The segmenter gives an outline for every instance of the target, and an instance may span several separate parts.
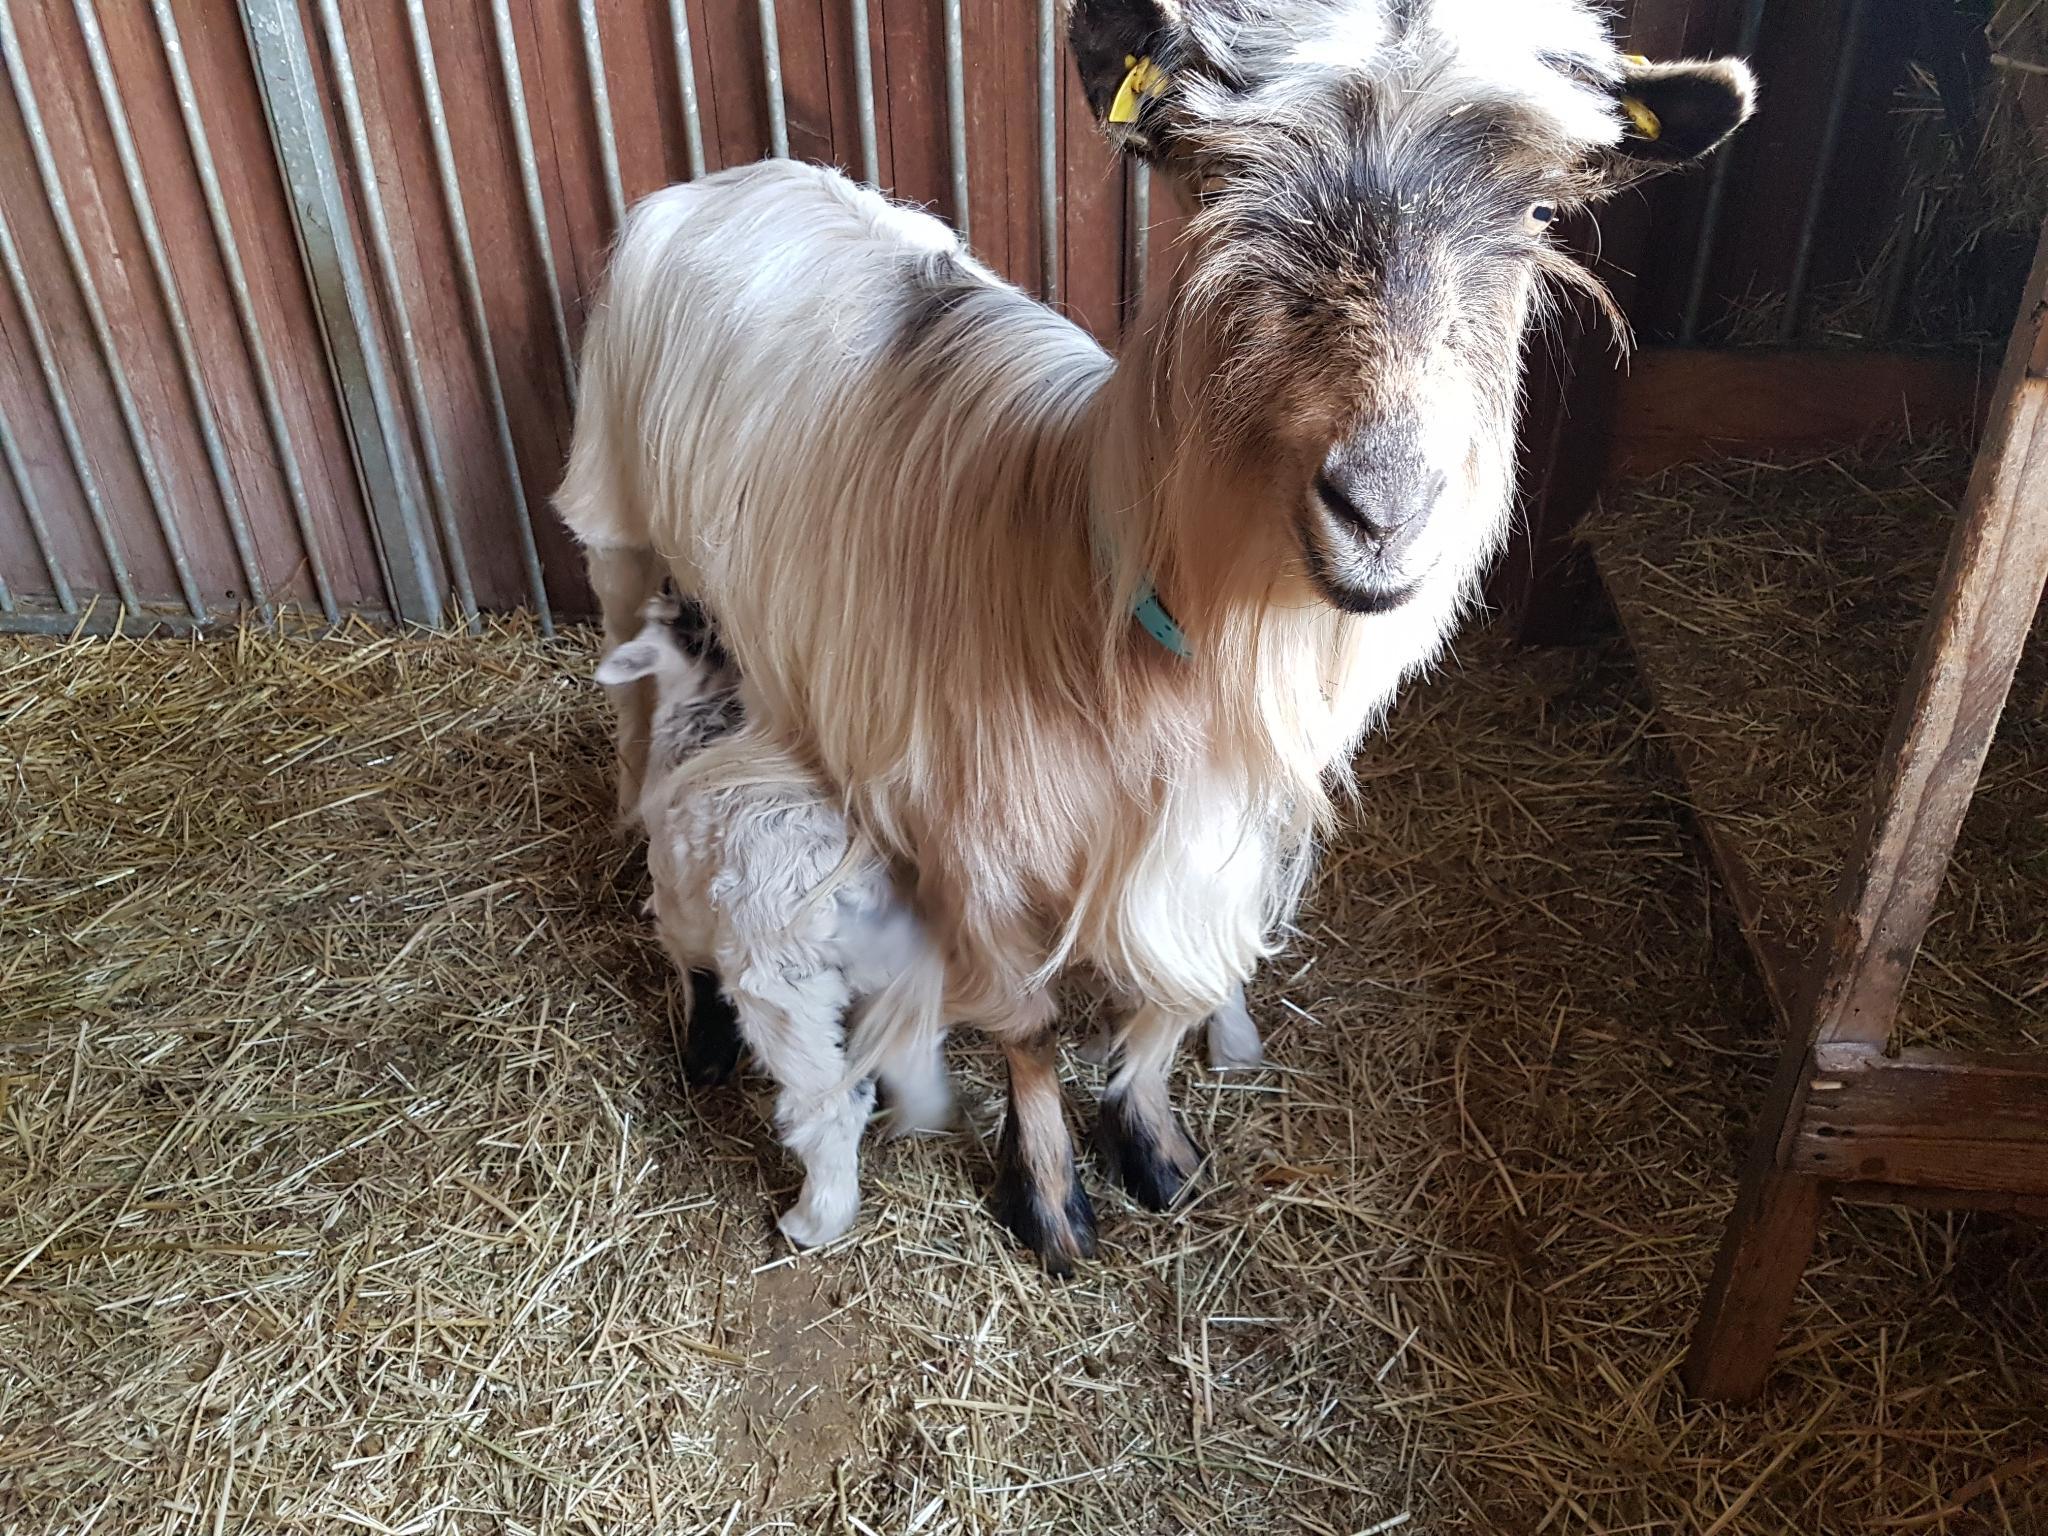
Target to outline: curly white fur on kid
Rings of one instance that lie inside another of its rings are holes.
[[[854,845],[844,819],[792,757],[745,727],[736,694],[738,676],[694,610],[664,595],[649,603],[640,634],[605,657],[595,675],[609,687],[649,681],[654,691],[647,769],[634,810],[647,834],[653,912],[664,948],[694,983],[693,1038],[711,1010],[727,1005],[738,1035],[779,1085],[774,1117],[779,1137],[805,1168],[803,1191],[777,1224],[799,1246],[822,1244],[846,1232],[859,1210],[858,1144],[875,1098],[870,1071],[883,1078],[900,1130],[937,1129],[950,1118],[951,1099],[941,1054],[943,969],[879,859]]]

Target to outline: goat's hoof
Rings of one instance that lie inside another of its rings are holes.
[[[1258,1068],[1265,1063],[1263,1044],[1258,1030],[1249,1013],[1240,1005],[1233,1003],[1212,1014],[1206,1025],[1206,1051],[1210,1068],[1217,1072]]]
[[[1095,1149],[1117,1182],[1141,1204],[1152,1211],[1166,1211],[1178,1200],[1192,1180],[1204,1157],[1201,1148],[1185,1133],[1170,1109],[1155,1117],[1140,1113],[1128,1094],[1103,1099],[1094,1134]]]
[[[1069,1166],[1065,1191],[1047,1191],[1032,1181],[1020,1161],[1003,1161],[990,1197],[991,1211],[1024,1247],[1034,1251],[1047,1273],[1059,1279],[1072,1276],[1076,1262],[1094,1258],[1098,1250],[1095,1212],[1075,1167]]]
[[[850,1199],[843,1196],[820,1198],[808,1194],[777,1219],[777,1227],[795,1247],[803,1250],[823,1246],[837,1239],[850,1230],[858,1213],[858,1195],[856,1191]]]
[[[923,1135],[938,1135],[951,1131],[958,1121],[950,1085],[942,1076],[934,1083],[883,1080],[883,1103],[890,1115],[886,1138],[896,1140]]]
[[[738,1074],[742,1046],[736,1033],[730,1038],[706,1038],[693,1024],[682,1053],[682,1069],[686,1081],[692,1088],[705,1089],[721,1087],[733,1081]]]

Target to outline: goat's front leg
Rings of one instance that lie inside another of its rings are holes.
[[[1077,1260],[1092,1258],[1097,1250],[1095,1212],[1081,1181],[1065,1117],[1058,1075],[1055,1040],[1048,1019],[1002,1040],[1009,1074],[1009,1104],[997,1152],[997,1178],[990,1200],[995,1215],[1021,1242],[1037,1254],[1049,1274],[1070,1275]]]
[[[1204,1019],[1143,1004],[1123,1024],[1117,1034],[1118,1061],[1102,1099],[1095,1135],[1096,1149],[1115,1177],[1138,1201],[1154,1211],[1168,1209],[1182,1193],[1202,1161],[1204,1154],[1182,1127],[1171,1105],[1168,1074],[1181,1039]]]
[[[798,1247],[816,1247],[843,1235],[852,1226],[860,1205],[858,1177],[859,1141],[874,1104],[872,1081],[850,1082],[843,1044],[843,1020],[850,997],[843,978],[835,970],[796,975],[780,965],[762,964],[738,970],[739,982],[729,988],[744,1041],[779,1087],[773,1118],[780,1141],[804,1165],[805,1180],[797,1201],[777,1219],[779,1228]]]
[[[663,571],[662,560],[652,549],[592,546],[586,552],[587,575],[600,604],[606,654],[632,638],[641,628],[643,607],[660,587]],[[652,679],[642,678],[608,688],[618,717],[616,735],[618,811],[621,824],[630,827],[637,818],[639,797],[648,755],[655,686]]]

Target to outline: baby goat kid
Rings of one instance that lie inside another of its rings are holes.
[[[649,678],[655,697],[647,771],[637,805],[654,887],[649,905],[665,949],[692,981],[694,1075],[718,1075],[717,1021],[727,1003],[741,1039],[779,1085],[774,1115],[778,1136],[806,1170],[801,1195],[777,1223],[795,1244],[814,1247],[844,1234],[859,1211],[858,1143],[874,1103],[874,1075],[884,1080],[902,1131],[940,1128],[950,1117],[950,1091],[943,1066],[943,968],[878,857],[852,842],[846,823],[798,761],[746,725],[737,692],[739,676],[698,609],[664,593],[647,604],[640,634],[603,659],[595,678],[610,687]]]

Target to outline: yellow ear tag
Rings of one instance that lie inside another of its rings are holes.
[[[1661,122],[1656,113],[1637,97],[1625,96],[1620,99],[1620,106],[1631,121],[1640,137],[1649,140],[1657,140],[1661,135]]]
[[[1135,124],[1138,119],[1141,98],[1149,96],[1155,97],[1163,93],[1169,83],[1166,72],[1154,65],[1149,57],[1137,58],[1126,55],[1128,71],[1118,89],[1107,115],[1107,121],[1114,124]]]

